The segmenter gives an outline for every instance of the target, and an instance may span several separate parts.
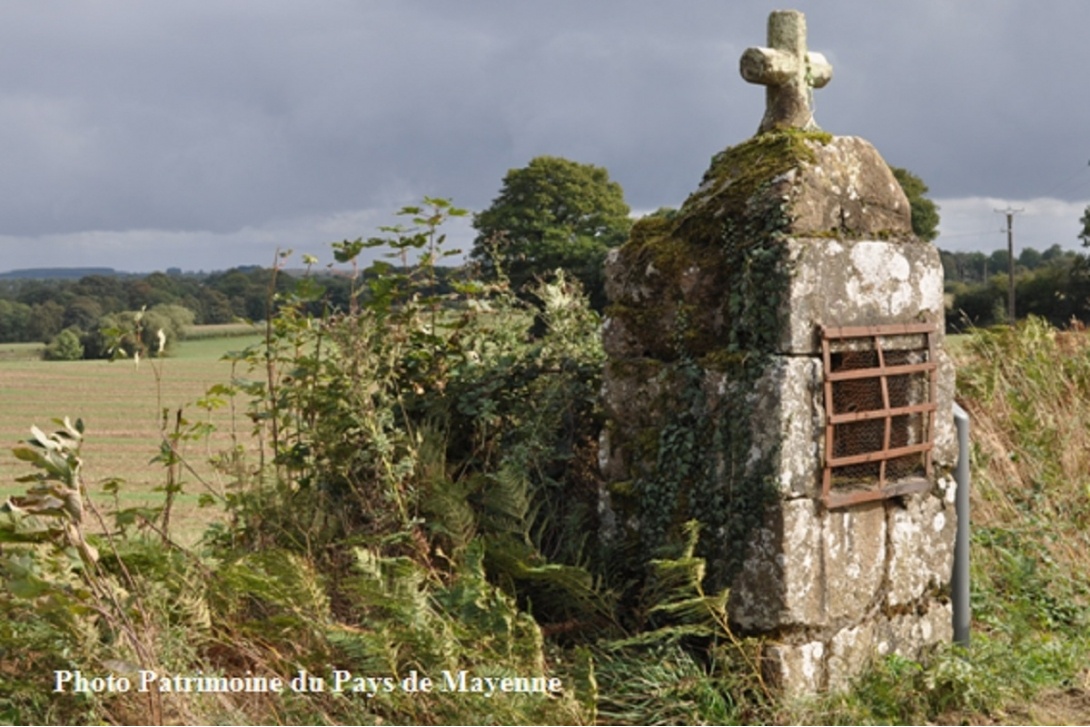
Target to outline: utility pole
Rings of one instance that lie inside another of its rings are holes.
[[[1008,204],[1006,209],[995,209],[996,213],[1007,216],[1007,324],[1015,326],[1015,216],[1023,210],[1011,208]]]

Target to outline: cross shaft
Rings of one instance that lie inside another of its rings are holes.
[[[812,107],[812,89],[824,87],[832,78],[832,68],[822,54],[808,52],[806,42],[806,23],[803,13],[793,10],[771,12],[768,23],[768,47],[748,48],[741,57],[740,66],[741,75],[748,82],[766,86],[766,109],[758,133],[790,128],[816,129]]]

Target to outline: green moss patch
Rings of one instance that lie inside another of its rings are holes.
[[[767,205],[761,203],[759,192],[764,190],[778,178],[801,165],[816,162],[814,144],[828,144],[833,138],[827,133],[790,130],[759,135],[739,145],[726,149],[715,156],[698,189],[685,202],[677,219],[677,235],[693,242],[714,242],[722,225],[747,217],[764,217]]]

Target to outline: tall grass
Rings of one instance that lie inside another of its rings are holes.
[[[1068,560],[1079,557],[1090,510],[1090,337],[1079,331],[1059,332],[1040,319],[1030,318],[1017,326],[976,332],[967,342],[959,360],[958,397],[972,418],[974,486],[973,508],[977,521],[995,527],[1023,527],[1030,522],[1070,531],[1078,540],[1051,543],[1049,550]]]
[[[1002,644],[1017,666],[1010,675],[1013,688],[1027,698],[1043,687],[1069,686],[1082,680],[1090,660],[1090,640],[1085,631],[1090,622],[1090,583],[1086,560],[1090,545],[1090,340],[1082,330],[1058,331],[1042,320],[1032,317],[1015,327],[976,332],[968,344],[959,373],[959,395],[972,420],[973,510],[973,590],[974,624],[982,642]]]

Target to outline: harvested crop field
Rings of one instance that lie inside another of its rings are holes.
[[[207,484],[202,484],[193,473],[183,472],[184,487],[173,518],[183,539],[190,540],[214,515],[197,507],[198,496],[210,488],[220,492],[227,481],[207,462],[211,454],[232,447],[232,430],[244,444],[248,442],[250,427],[242,398],[235,403],[241,409],[232,413],[230,402],[212,412],[195,404],[213,384],[228,384],[232,377],[232,363],[220,360],[225,351],[242,349],[256,338],[210,338],[181,344],[176,357],[142,362],[137,367],[131,360],[56,362],[0,357],[0,501],[27,488],[14,479],[31,471],[27,464],[16,459],[10,449],[28,436],[31,425],[50,431],[53,418],[82,418],[86,427],[83,455],[85,480],[92,496],[102,505],[113,498],[101,493],[101,483],[111,478],[121,478],[120,505],[159,504],[163,495],[153,490],[166,482],[163,464],[150,461],[159,454],[164,408],[172,430],[179,408],[189,423],[208,422],[216,428],[210,436],[179,444],[186,461]],[[239,370],[236,375],[247,376],[247,371]]]

